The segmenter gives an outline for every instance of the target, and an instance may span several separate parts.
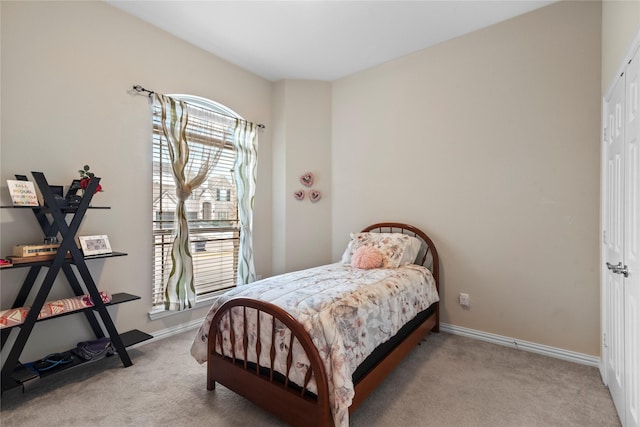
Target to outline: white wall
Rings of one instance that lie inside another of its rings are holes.
[[[273,172],[274,216],[273,236],[274,234],[273,270],[274,274],[297,270],[331,262],[331,167],[330,163],[331,127],[331,84],[326,82],[293,80],[285,80],[274,84],[274,103],[273,118],[275,131],[273,140],[274,148]],[[300,183],[299,177],[310,171],[315,177],[313,187],[307,188]],[[322,198],[313,204],[308,197],[310,189],[321,191]],[[301,201],[295,199],[293,193],[299,190],[305,190],[305,198]]]
[[[633,39],[640,29],[640,0],[615,1],[607,0],[602,2],[602,90],[603,96],[611,83],[612,83],[618,72],[628,48],[631,46]]]
[[[147,312],[151,309],[151,143],[150,115],[147,98],[130,94],[131,85],[140,84],[157,92],[194,94],[222,103],[251,121],[266,124],[267,130],[260,133],[258,188],[255,205],[255,249],[257,274],[271,275],[271,148],[270,136],[271,108],[271,83],[209,54],[102,2],[23,2],[1,1],[1,105],[1,205],[11,205],[5,181],[17,173],[44,172],[51,184],[67,185],[78,176],[77,170],[86,164],[101,178],[105,191],[94,196],[94,204],[112,206],[110,211],[90,211],[81,226],[80,235],[107,234],[114,250],[128,252],[128,257],[92,261],[88,264],[100,288],[112,292],[127,292],[140,295],[142,300],[110,308],[117,326],[121,331],[137,328],[150,333],[201,318],[207,310],[196,310],[155,321],[148,320]],[[82,317],[70,316],[38,324],[24,354],[23,360],[72,347],[79,341],[91,337]],[[9,255],[14,244],[41,241],[42,237],[34,217],[29,211],[2,209],[0,213],[0,254]],[[2,271],[1,308],[9,308],[28,269]],[[59,280],[52,296],[69,296],[68,285]]]
[[[337,81],[332,93],[333,256],[343,252],[349,233],[377,221],[401,221],[417,225],[433,237],[441,256],[442,288],[441,316],[443,322],[592,355],[599,355],[599,311],[598,252],[601,4],[597,2],[561,2]],[[457,302],[459,292],[471,293],[471,309],[463,310]]]

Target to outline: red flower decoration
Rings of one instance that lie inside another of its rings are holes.
[[[83,178],[80,182],[80,187],[84,190],[86,190],[88,188],[91,178]],[[102,190],[102,186],[99,183],[95,191],[95,193],[96,193]]]
[[[85,191],[88,187],[91,179],[95,176],[94,173],[90,172],[90,168],[89,165],[84,165],[82,169],[78,171],[81,177],[80,186]],[[102,191],[102,187],[99,183],[96,189],[95,193]]]

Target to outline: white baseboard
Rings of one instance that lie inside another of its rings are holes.
[[[522,350],[589,366],[599,367],[600,363],[600,358],[598,357],[544,345],[480,331],[444,323],[440,323],[440,331],[463,336]]]
[[[199,318],[201,319],[196,319],[189,322],[157,331],[152,333],[153,338],[134,345],[128,348],[135,348],[170,337],[178,334],[184,332],[195,329],[201,326],[205,318]],[[195,339],[195,333],[194,336]]]
[[[440,331],[468,337],[521,350],[527,351],[572,362],[590,366],[600,367],[600,358],[594,356],[521,340],[485,332],[444,323],[440,323]],[[196,319],[187,323],[164,329],[153,333],[153,338],[143,342],[131,347],[133,348],[164,339],[180,333],[198,328],[202,323],[204,319]]]

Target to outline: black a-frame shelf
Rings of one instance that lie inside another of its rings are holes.
[[[60,236],[60,246],[53,260],[18,264],[1,270],[28,267],[29,270],[11,308],[23,307],[33,289],[36,293],[24,323],[1,330],[1,347],[3,351],[12,329],[20,329],[9,351],[1,370],[1,392],[20,386],[37,379],[75,367],[85,362],[75,357],[72,363],[64,364],[49,371],[41,372],[35,376],[20,363],[19,359],[36,322],[43,321],[72,314],[83,313],[96,338],[109,337],[125,368],[131,366],[132,362],[125,348],[153,337],[136,329],[120,334],[117,330],[106,307],[139,299],[139,296],[123,293],[113,294],[111,302],[104,304],[98,290],[86,264],[87,260],[113,257],[126,256],[126,253],[119,252],[85,257],[75,243],[75,237],[81,222],[88,209],[110,209],[106,207],[90,207],[90,202],[101,178],[93,177],[77,206],[61,206],[55,197],[43,173],[39,172],[31,172],[43,198],[44,206],[28,207],[34,214],[45,236]],[[44,305],[56,278],[62,272],[76,296],[89,294],[95,305],[91,307],[38,320],[38,315]],[[43,279],[37,282],[40,271],[44,267],[48,269]],[[74,264],[80,277],[71,269]],[[67,223],[67,216],[71,216],[71,220]],[[101,321],[103,326],[99,324],[98,317]]]

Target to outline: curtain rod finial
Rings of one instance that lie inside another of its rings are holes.
[[[155,93],[152,91],[150,91],[146,89],[140,85],[134,85],[133,88],[136,92],[140,93],[141,92],[147,92],[149,97],[150,97]]]

